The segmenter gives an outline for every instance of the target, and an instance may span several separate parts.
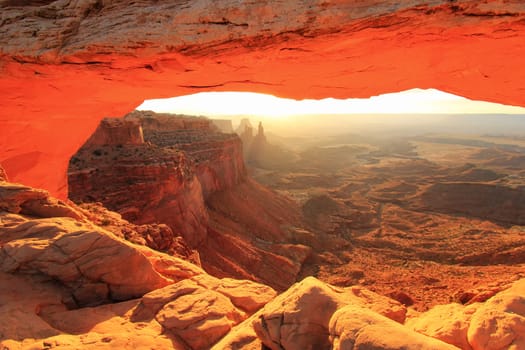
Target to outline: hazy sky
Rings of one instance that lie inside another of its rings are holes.
[[[402,92],[386,94],[364,99],[347,99],[343,100],[330,98],[319,100],[296,100],[279,98],[274,96],[247,92],[205,92],[184,96],[165,99],[147,100],[136,109],[192,115],[203,115],[211,117],[242,115],[273,117],[283,117],[295,115],[328,114],[387,114],[391,113],[402,114],[461,114],[465,113],[480,114],[484,113],[499,114],[525,114],[525,108],[498,104],[481,101],[475,101],[433,89],[424,90],[420,89],[413,89]]]

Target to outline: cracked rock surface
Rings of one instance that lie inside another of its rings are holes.
[[[338,98],[365,97],[414,88],[434,88],[471,98],[515,105],[525,105],[521,83],[525,78],[520,58],[525,51],[525,5],[520,1],[490,0],[377,1],[239,1],[122,1],[88,0],[24,1],[2,0],[0,6],[0,90],[3,100],[0,110],[2,126],[0,142],[0,160],[12,180],[48,190],[64,199],[67,192],[66,172],[68,159],[89,136],[103,117],[125,115],[146,99],[169,97],[211,90],[263,92],[290,98]],[[57,139],[62,147],[53,147]]]

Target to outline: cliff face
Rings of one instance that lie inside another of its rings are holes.
[[[205,199],[215,192],[229,189],[246,179],[246,171],[242,154],[242,142],[236,134],[222,134],[211,120],[202,118],[177,116],[147,112],[136,111],[126,116],[126,120],[138,120],[143,127],[145,140],[160,147],[167,148],[174,148],[184,151],[193,161],[195,165],[195,172],[200,182]]]
[[[208,217],[204,204],[200,182],[195,174],[192,162],[180,151],[165,149],[150,144],[134,145],[96,145],[88,144],[76,153],[71,160],[69,171],[69,197],[76,202],[84,202],[101,201],[107,208],[117,211],[126,219],[140,224],[159,222],[169,225],[173,231],[182,235],[190,247],[194,248],[205,240]]]
[[[87,147],[118,145],[139,145],[144,144],[144,140],[142,128],[139,122],[131,120],[126,120],[111,118],[106,118],[102,120],[92,136],[87,141],[85,145]]]
[[[222,134],[209,119],[134,111],[121,120],[106,119],[91,138],[71,159],[69,168],[70,198],[77,202],[101,202],[105,206],[120,213],[123,218],[138,224],[149,223],[159,223],[168,225],[176,235],[180,234],[189,247],[197,249],[204,268],[218,276],[244,278],[266,283],[282,291],[296,281],[305,260],[310,254],[311,248],[297,244],[289,244],[287,237],[290,233],[285,227],[301,226],[300,211],[293,202],[266,189],[248,178],[243,159],[242,142],[236,134]],[[135,134],[129,129],[143,128],[144,143],[135,145]],[[130,135],[131,141],[123,139],[125,135]],[[99,140],[105,140],[108,144],[100,144]],[[158,240],[149,246],[157,246]],[[118,140],[110,139],[115,134]]]
[[[128,2],[120,1],[2,1],[0,27],[0,91],[3,101],[0,107],[0,160],[12,180],[47,189],[64,197],[67,192],[65,177],[68,159],[86,140],[104,116],[127,114],[145,99],[169,97],[211,90],[263,92],[290,98],[338,98],[365,97],[413,88],[435,88],[474,99],[525,106],[521,82],[525,80],[521,57],[525,51],[525,6],[522,2],[501,0],[476,1],[472,0],[395,1],[391,0],[271,2],[219,1],[176,2],[161,0]],[[60,147],[53,146],[60,139]]]

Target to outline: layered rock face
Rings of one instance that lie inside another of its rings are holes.
[[[501,290],[487,291],[472,298],[468,305],[452,304],[439,306],[422,314],[409,310],[398,302],[360,287],[337,288],[310,277],[294,285],[279,296],[268,286],[248,281],[214,278],[189,262],[126,241],[90,221],[90,213],[79,207],[51,198],[47,192],[0,180],[0,313],[0,347],[7,349],[44,348],[76,348],[97,349],[104,347],[127,349],[137,348],[210,349],[321,349],[446,349],[487,350],[520,349],[525,346],[523,327],[525,323],[524,281],[520,280]]]
[[[135,111],[122,119],[104,119],[93,135],[71,160],[69,174],[69,197],[76,202],[100,201],[108,208],[120,212],[125,219],[138,223],[149,223],[158,222],[167,224],[173,231],[182,235],[191,248],[195,248],[205,241],[208,222],[204,201],[211,193],[229,189],[244,180],[246,173],[242,156],[242,143],[236,135],[220,133],[210,120],[203,118],[175,116]]]
[[[295,239],[291,245],[289,237],[301,221],[299,210],[293,202],[266,189],[247,178],[241,141],[237,135],[220,133],[210,119],[135,111],[121,120],[105,120],[86,144],[72,158],[69,172],[70,198],[76,202],[100,202],[110,209],[117,211],[126,219],[138,224],[165,223],[171,230],[167,232],[148,226],[143,235],[148,246],[168,252],[183,254],[198,262],[208,271],[217,276],[253,279],[283,291],[296,281],[304,262],[312,250]],[[142,127],[145,142],[137,145],[134,138],[128,142],[121,136],[137,134],[129,132],[130,127]],[[200,256],[184,249],[186,243],[189,248],[198,250]],[[107,140],[109,144],[101,144],[91,140]],[[181,246],[176,242],[179,235],[184,238]],[[104,210],[95,206],[94,211],[103,214]],[[110,140],[111,135],[117,135],[117,141]],[[112,124],[111,130],[103,125]],[[255,202],[247,206],[247,201]],[[89,209],[93,204],[85,204]]]
[[[125,219],[138,223],[165,223],[177,234],[182,235],[190,247],[194,248],[205,241],[208,217],[204,204],[200,182],[195,174],[193,164],[183,152],[160,147],[146,143],[137,145],[129,144],[116,144],[112,142],[108,145],[100,145],[89,143],[79,150],[71,160],[69,172],[69,197],[76,202],[87,202],[98,201],[103,203],[107,208],[118,211]],[[96,139],[104,139],[110,136],[97,136]]]
[[[363,97],[413,88],[435,88],[471,98],[525,106],[521,83],[525,78],[521,60],[525,49],[523,41],[525,10],[522,2],[501,0],[477,1],[469,0],[381,1],[240,2],[236,1],[175,3],[166,0],[126,2],[76,1],[1,1],[0,70],[0,90],[3,100],[0,110],[0,160],[13,180],[48,189],[65,198],[67,191],[65,175],[69,158],[89,137],[103,116],[127,114],[145,99],[168,97],[210,90],[263,92],[290,98]],[[60,140],[61,147],[54,147],[56,140]]]
[[[5,349],[19,349],[29,347],[56,347],[96,349],[105,346],[128,349],[139,347],[187,349],[208,349],[234,326],[259,309],[276,295],[270,287],[247,281],[218,279],[208,275],[200,268],[186,261],[126,241],[88,220],[90,213],[81,208],[52,198],[46,192],[21,185],[0,181],[0,310],[3,316],[0,320],[0,346]]]
[[[140,145],[144,144],[144,140],[142,128],[139,122],[130,120],[124,120],[112,118],[104,118],[101,122],[91,137],[86,142],[85,146],[89,147],[117,145]]]
[[[193,161],[195,165],[195,172],[201,184],[204,198],[215,192],[229,189],[244,180],[246,176],[246,171],[242,155],[242,147],[241,140],[234,134],[226,134],[219,131],[212,120],[203,118],[176,116],[167,114],[160,114],[144,111],[136,111],[126,115],[126,120],[137,120],[143,125],[145,140],[160,147],[167,148],[174,148],[184,151]]]

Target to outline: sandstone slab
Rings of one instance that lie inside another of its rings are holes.
[[[424,349],[441,350],[449,350],[458,349],[457,347],[424,335],[412,331],[402,325],[374,312],[356,305],[348,305],[336,311],[330,320],[330,336],[333,344],[331,349],[338,350],[374,349],[395,350],[399,349],[414,350]]]
[[[253,321],[253,328],[264,345],[271,349],[330,349],[331,345],[329,337],[329,322],[336,310],[350,304],[363,305],[403,322],[406,310],[402,305],[395,301],[361,289],[348,289],[336,288],[323,283],[312,277],[308,277],[295,285],[269,303],[257,314],[258,318]]]

